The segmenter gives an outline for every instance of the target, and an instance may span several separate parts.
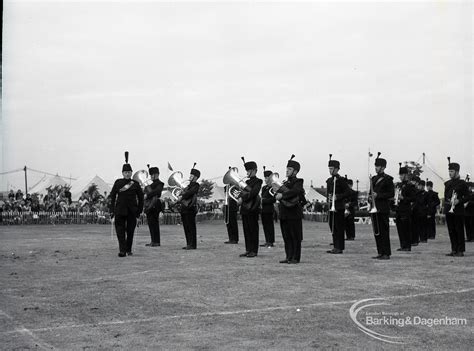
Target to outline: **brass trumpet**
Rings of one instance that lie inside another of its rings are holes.
[[[400,187],[396,187],[395,192],[394,202],[395,206],[398,206],[400,201],[401,189]]]

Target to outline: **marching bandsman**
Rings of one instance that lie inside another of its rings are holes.
[[[411,246],[418,246],[420,241],[420,238],[418,230],[416,224],[416,212],[414,208],[415,207],[416,195],[417,191],[418,193],[418,184],[421,179],[417,176],[413,174],[409,182],[414,186],[415,190],[415,195],[412,202],[411,207],[411,224],[410,228],[411,238]]]
[[[272,171],[266,170],[264,165],[264,178],[265,184],[262,188],[262,206],[261,217],[265,238],[265,243],[259,246],[266,247],[273,247],[275,240],[274,215],[274,205],[276,201],[275,197],[271,195],[270,190],[272,189],[271,180]]]
[[[426,194],[425,189],[426,182],[420,179],[417,183],[417,191],[415,196],[413,208],[414,224],[414,228],[418,242],[427,243],[427,223],[428,207]]]
[[[444,201],[444,214],[446,215],[446,219],[451,245],[451,252],[446,255],[451,256],[460,257],[464,256],[465,249],[464,232],[464,218],[465,210],[464,203],[466,202],[469,191],[465,181],[461,179],[459,174],[460,168],[459,163],[450,163],[450,157],[448,157],[448,167],[450,180],[445,182]]]
[[[332,160],[332,153],[329,157],[328,167],[331,177],[326,180],[327,186],[327,190],[328,206],[330,207],[329,214],[329,224],[332,234],[334,248],[326,253],[337,254],[342,254],[345,247],[344,235],[345,227],[345,204],[352,194],[351,190],[347,184],[346,179],[342,177],[338,174],[340,169],[340,162],[336,160]]]
[[[409,181],[409,172],[407,167],[401,167],[402,163],[399,163],[399,171],[400,183],[397,184],[394,201],[396,214],[396,225],[400,243],[400,248],[396,251],[411,251],[411,246],[412,242],[411,237],[412,215],[412,205],[417,191],[415,186]]]
[[[427,179],[426,184],[426,189],[427,189],[426,193],[428,209],[427,222],[426,231],[427,229],[427,235],[428,239],[435,239],[436,233],[436,216],[437,208],[440,204],[440,200],[437,192],[433,191],[433,182]]]
[[[353,189],[353,179],[347,179],[346,175],[346,182],[350,189],[351,193],[345,205],[345,226],[346,240],[355,240],[355,225],[354,221],[355,213],[355,209],[358,205],[358,192]]]
[[[144,204],[144,197],[142,189],[139,183],[132,179],[132,169],[128,161],[129,152],[125,151],[125,164],[123,164],[122,171],[123,178],[116,180],[110,194],[110,211],[112,219],[115,215],[115,227],[119,245],[119,257],[125,257],[126,255],[132,255],[132,248],[134,232],[136,227],[137,221],[141,214]]]
[[[469,181],[468,185],[469,189],[469,194],[467,198],[467,200],[465,204],[465,222],[466,238],[466,242],[473,242],[474,240],[474,183]]]
[[[301,243],[303,236],[303,230],[302,226],[303,212],[302,203],[304,196],[303,179],[297,177],[300,167],[300,163],[292,159],[296,156],[292,155],[290,159],[287,163],[286,173],[287,179],[280,188],[274,187],[274,191],[276,192],[275,199],[279,201],[279,207],[280,225],[285,246],[286,258],[279,263],[298,264],[301,258]]]
[[[145,197],[144,211],[146,215],[151,238],[151,242],[145,245],[151,247],[155,247],[160,246],[160,234],[159,215],[162,210],[162,204],[160,198],[164,187],[164,183],[160,181],[159,176],[160,172],[158,167],[150,167],[148,165],[150,177],[153,183],[148,186],[146,186],[144,192],[145,194],[144,199]]]
[[[180,212],[186,239],[186,246],[182,248],[185,250],[193,250],[197,248],[196,218],[196,215],[198,211],[197,206],[197,196],[200,186],[197,182],[201,174],[199,170],[194,168],[196,164],[195,162],[190,172],[189,183],[183,190],[177,201],[180,205]]]
[[[225,244],[238,244],[239,238],[238,228],[237,215],[239,207],[236,201],[229,195],[229,191],[230,185],[225,185],[224,189],[226,198],[225,199],[225,203],[223,208],[225,220],[228,236],[228,241],[225,242]]]
[[[244,156],[242,158],[247,175],[246,186],[238,195],[238,203],[240,206],[240,211],[242,218],[245,242],[246,249],[245,253],[241,254],[240,257],[256,257],[258,253],[259,230],[258,219],[259,213],[260,211],[261,199],[259,194],[262,186],[262,180],[256,177],[257,171],[257,164],[253,161],[245,162]]]
[[[390,259],[391,253],[389,233],[389,223],[390,207],[389,200],[394,197],[394,188],[393,177],[390,176],[384,173],[387,163],[386,159],[380,158],[381,153],[379,152],[375,162],[375,170],[377,174],[371,178],[371,191],[370,195],[375,203],[375,205],[377,212],[372,214],[372,220],[378,255],[372,258],[383,260],[387,260]]]

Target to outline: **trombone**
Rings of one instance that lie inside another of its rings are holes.
[[[370,192],[371,202],[371,211],[370,209],[369,213],[377,213],[378,211],[376,207],[375,199],[373,194],[373,190],[372,177],[373,176],[369,175]]]
[[[336,212],[335,203],[336,190],[336,186],[337,178],[335,177],[333,177],[333,193],[331,197],[331,202],[332,202],[330,210],[330,212]]]

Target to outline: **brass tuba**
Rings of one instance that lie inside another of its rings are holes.
[[[170,176],[168,180],[168,185],[172,188],[171,192],[172,198],[173,196],[174,200],[178,200],[179,196],[180,196],[187,185],[185,180],[183,178],[183,173],[179,171],[174,171]]]
[[[238,168],[234,167],[231,167],[225,174],[223,178],[223,183],[226,185],[230,185],[230,187],[228,191],[229,197],[231,197],[233,200],[238,201],[238,198],[242,189],[244,189],[247,185],[245,181],[244,181],[242,177],[241,179],[238,173]]]

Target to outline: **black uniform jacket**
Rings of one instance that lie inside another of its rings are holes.
[[[413,214],[418,217],[426,217],[428,213],[428,209],[427,194],[424,190],[418,190],[418,188],[414,199],[413,210]]]
[[[183,213],[197,213],[197,194],[199,190],[200,186],[199,183],[195,182],[191,182],[183,191],[181,195],[182,197],[180,204],[180,212]]]
[[[241,192],[239,196],[242,200],[240,211],[241,214],[259,213],[260,211],[261,199],[259,195],[262,185],[262,180],[254,176],[250,178],[246,181],[247,186]]]
[[[155,179],[152,184],[145,188],[146,197],[144,208],[145,206],[145,212],[155,211],[162,212],[162,204],[160,200],[164,185],[165,184],[158,179]]]
[[[428,190],[426,194],[427,198],[428,210],[428,215],[430,215],[432,216],[436,214],[437,207],[440,205],[440,200],[437,192],[436,192],[432,190]]]
[[[143,210],[144,202],[144,197],[142,189],[138,182],[134,180],[122,178],[116,180],[111,191],[110,196],[111,201],[110,206],[110,212],[115,215],[126,216],[129,212],[133,213],[138,218]],[[125,187],[128,189],[121,191]]]
[[[454,211],[454,215],[464,215],[465,209],[464,204],[467,200],[469,194],[469,190],[467,185],[465,181],[459,178],[456,179],[451,179],[445,182],[444,201],[444,214],[448,214],[451,208],[451,201],[454,190],[455,191],[459,203],[455,206]]]
[[[276,201],[275,197],[270,194],[270,189],[272,189],[272,187],[268,185],[264,185],[262,188],[262,213],[273,213],[274,211],[274,205]]]
[[[416,187],[408,181],[404,181],[397,184],[397,188],[401,188],[401,195],[399,199],[399,203],[396,207],[396,211],[398,216],[405,217],[409,217],[412,213],[413,205],[417,191]]]
[[[351,194],[350,195],[348,199],[346,199],[346,203],[348,204],[348,209],[351,215],[354,216],[355,214],[355,210],[358,205],[358,192],[354,190],[350,189]]]
[[[375,204],[378,212],[387,214],[390,213],[390,201],[394,196],[394,188],[393,177],[384,173],[382,174],[378,174],[372,177],[372,188],[373,192],[377,193],[377,196],[375,200]]]
[[[467,196],[467,200],[465,204],[465,215],[468,216],[474,216],[474,192],[469,192],[469,194]]]
[[[304,198],[304,188],[303,186],[304,180],[300,178],[293,177],[289,177],[283,184],[277,192],[282,194],[282,198],[279,202],[279,207],[280,219],[284,220],[293,219],[302,219],[303,215],[302,202]]]
[[[332,205],[332,198],[334,191],[334,180],[336,185],[335,188],[335,192],[336,196],[335,201],[335,207],[336,211],[342,210],[343,212],[345,209],[345,205],[351,197],[352,193],[350,188],[347,183],[346,179],[337,174],[333,177],[331,177],[326,180],[327,186],[327,191],[328,205],[330,209]]]

